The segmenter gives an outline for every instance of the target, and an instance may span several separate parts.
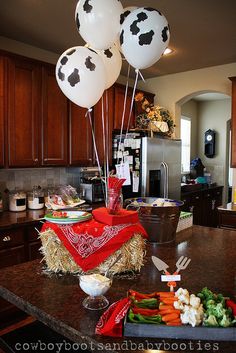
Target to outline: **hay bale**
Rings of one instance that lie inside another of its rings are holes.
[[[145,239],[139,234],[135,234],[130,240],[123,244],[121,248],[108,257],[104,262],[94,269],[86,272],[87,274],[93,272],[105,273],[111,264],[119,254],[122,254],[122,258],[111,268],[110,273],[114,275],[115,274],[131,271],[140,271],[140,270],[144,263],[144,259],[146,251]],[[46,262],[47,270],[57,273],[59,272],[66,273],[82,274],[84,273],[80,266],[76,264],[73,258],[53,230],[49,229],[40,233],[40,237],[42,244],[40,250],[43,256],[43,260]]]

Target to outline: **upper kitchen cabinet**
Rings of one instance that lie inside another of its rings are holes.
[[[85,116],[87,109],[78,106],[71,102],[69,104],[69,164],[73,166],[91,166],[93,161],[92,148],[92,137],[90,125],[88,117]]]
[[[99,101],[94,107],[93,111],[94,115],[94,128],[96,143],[98,154],[100,164],[103,166],[104,162],[104,144],[103,146],[104,136],[102,118],[103,110],[104,112],[105,138],[107,138],[106,152],[108,151],[109,160],[109,164],[111,165],[112,159],[112,137],[113,125],[114,105],[114,91],[115,89],[112,85],[108,90],[104,91],[103,97]],[[95,154],[94,152],[93,161],[95,165],[97,163]]]
[[[230,79],[232,82],[232,103],[231,122],[231,144],[232,144],[231,149],[231,166],[232,168],[236,168],[236,76],[234,77],[230,77]]]
[[[8,163],[5,164],[11,167],[22,167],[39,166],[39,122],[41,114],[41,68],[39,64],[32,61],[15,57],[10,57],[7,61],[8,90],[7,109],[8,130],[7,139],[4,146],[8,146],[7,156],[8,154]]]
[[[42,165],[59,166],[67,165],[68,161],[68,101],[64,94],[61,91],[57,83],[55,76],[55,70],[54,66],[44,64],[42,67]]]
[[[119,84],[115,84],[114,87],[115,92],[114,105],[114,127],[113,125],[114,130],[119,130],[121,129],[122,121],[123,110],[125,94],[125,86]],[[133,108],[131,112],[131,116],[130,114],[130,110],[132,98],[133,89],[132,88],[128,88],[127,96],[125,113],[124,117],[124,121],[123,130],[126,130],[128,126],[129,116],[130,115],[130,119],[129,128],[130,129],[135,127],[135,118],[134,105],[133,103]]]
[[[5,65],[5,58],[0,56],[0,167],[4,167],[4,127],[5,129],[4,119],[5,113],[4,115],[5,109],[5,97],[4,93],[5,79],[5,69],[4,71]]]

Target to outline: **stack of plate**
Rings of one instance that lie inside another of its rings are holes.
[[[45,215],[44,219],[47,221],[54,223],[61,224],[71,224],[79,222],[83,222],[91,219],[92,218],[92,214],[87,212],[81,211],[66,211],[66,217],[62,217],[54,216],[53,213],[49,213]]]

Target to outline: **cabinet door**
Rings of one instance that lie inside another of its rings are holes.
[[[8,167],[24,167],[39,166],[39,123],[41,104],[41,70],[39,65],[35,62],[24,59],[8,58],[8,102],[7,106],[8,114]]]
[[[69,164],[79,166],[88,166],[92,165],[92,136],[91,129],[88,117],[85,116],[87,109],[78,106],[70,102],[69,115]]]
[[[4,71],[5,65],[5,61],[4,57],[0,57],[0,167],[3,167],[4,165],[4,130],[5,126],[4,122],[5,110],[5,102],[4,96],[5,89],[4,91],[5,83],[5,69]]]
[[[7,248],[2,250],[0,250],[0,268],[11,266],[18,264],[19,264],[25,261],[25,249],[24,245],[22,245],[20,246],[11,248]]]
[[[42,149],[42,165],[58,165],[65,166],[68,162],[68,145],[67,147],[68,139],[68,103],[67,99],[61,91],[57,83],[55,76],[55,68],[50,66],[45,65],[42,69],[42,77],[43,81],[42,90],[42,138],[43,142]]]
[[[104,92],[103,97],[99,101],[94,107],[94,128],[96,143],[99,159],[101,166],[103,166],[104,162],[104,150],[103,141],[104,141],[102,121],[102,110],[104,110],[105,130],[105,137],[107,137],[108,141],[106,152],[109,158],[109,166],[112,162],[112,137],[113,125],[114,103],[114,87],[110,87],[109,89]],[[96,165],[96,157],[94,152],[93,160]]]
[[[115,130],[119,130],[121,129],[122,121],[123,110],[125,95],[125,86],[117,84],[114,87],[115,91],[114,106],[114,128]],[[124,124],[123,129],[126,131],[128,124],[129,117],[131,104],[132,100],[132,95],[133,89],[129,88],[127,93],[126,110],[125,108]],[[130,129],[135,127],[135,123],[134,104],[131,112],[129,128]]]
[[[202,200],[201,193],[193,193],[195,194],[185,195],[181,194],[181,199],[184,203],[184,204],[181,209],[182,210],[187,212],[191,212],[193,215],[193,224],[200,225],[202,225]]]
[[[236,168],[236,76],[234,77],[230,77],[230,79],[232,82],[232,102],[231,121],[231,144],[231,166],[232,168]]]

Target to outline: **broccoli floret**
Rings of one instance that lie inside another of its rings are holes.
[[[216,327],[214,326],[219,326],[217,321],[214,315],[209,315],[203,322],[205,326],[212,326]]]
[[[231,326],[232,322],[232,320],[225,314],[222,319],[219,323],[220,326],[223,327],[227,327]]]
[[[215,300],[211,299],[210,299],[206,301],[205,302],[205,307],[208,308],[209,308],[216,305],[216,304]]]
[[[222,294],[218,294],[216,297],[216,302],[219,303],[221,303],[224,307],[225,305],[225,299],[223,295]]]

